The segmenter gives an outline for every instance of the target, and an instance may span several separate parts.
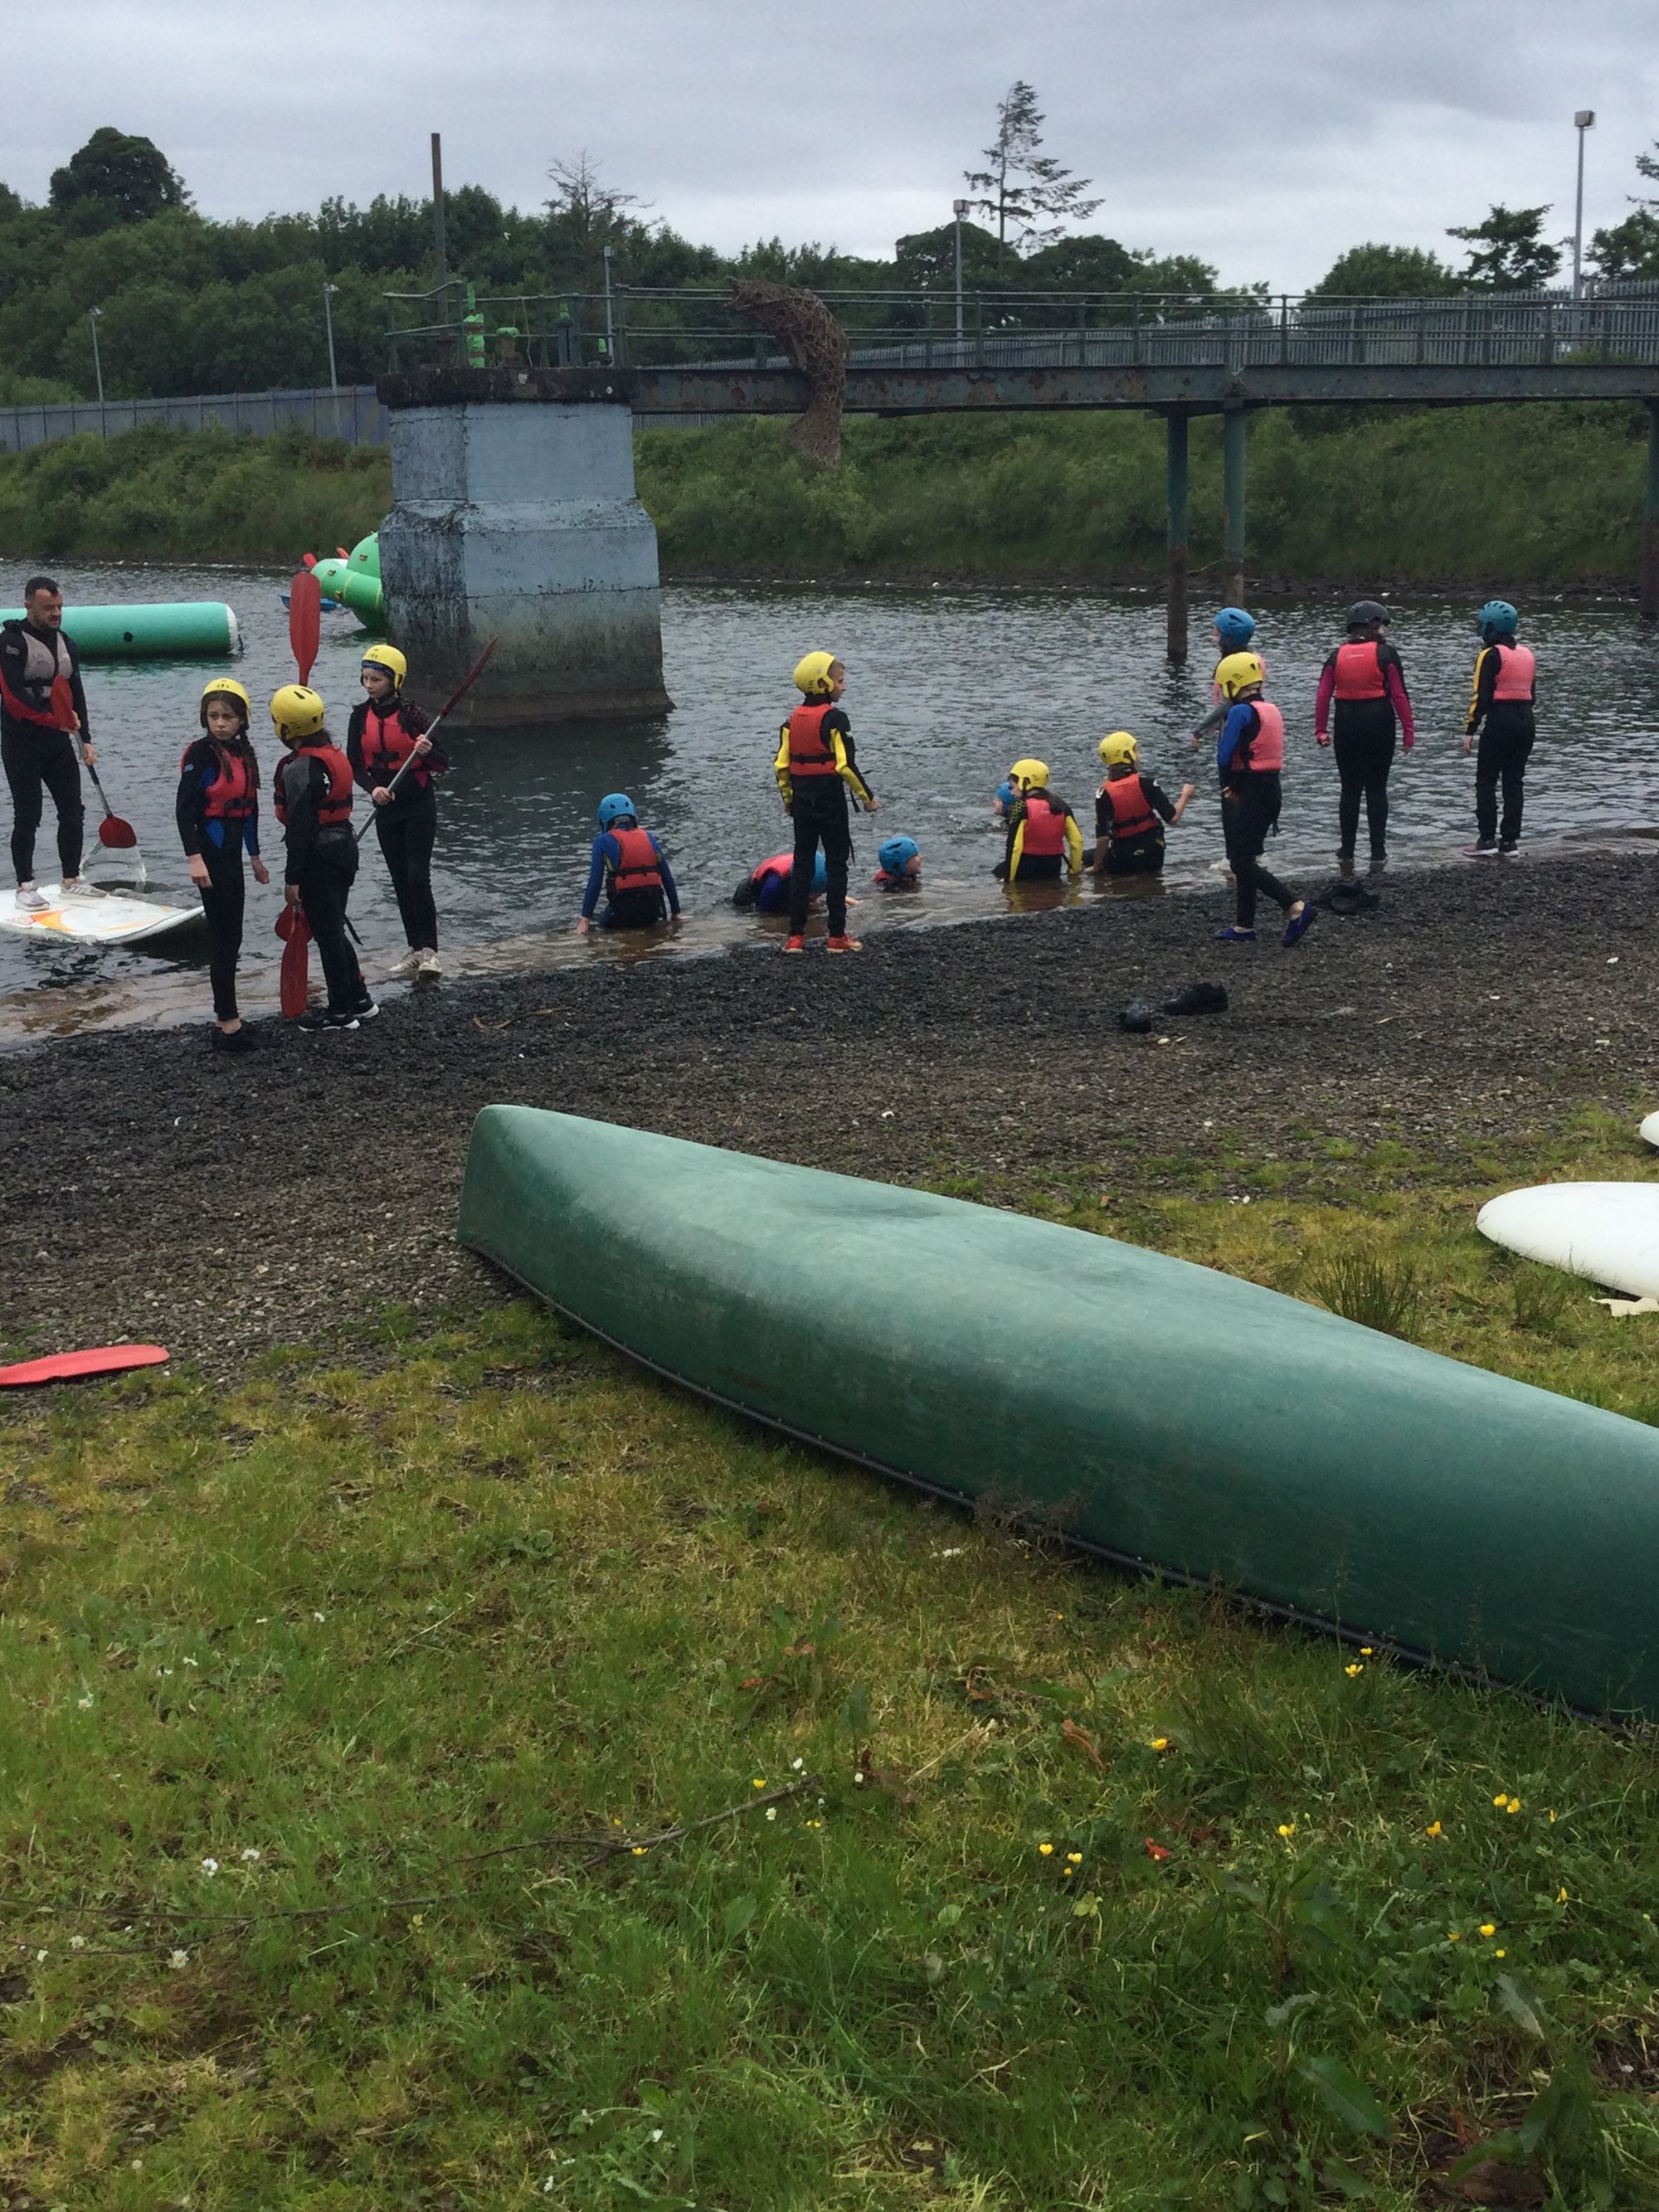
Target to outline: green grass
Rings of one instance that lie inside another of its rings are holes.
[[[0,2197],[100,2212],[345,2212],[345,2207],[851,2209],[1423,2205],[1462,2157],[1498,2156],[1523,2172],[1516,2203],[1659,2208],[1658,1770],[1654,1745],[1253,1619],[1213,1598],[1127,1580],[796,1450],[681,1397],[520,1303],[436,1328],[387,1319],[349,1368],[295,1351],[233,1391],[154,1376],[13,1407],[0,1443],[14,1476],[0,1551]],[[1218,1154],[1215,1198],[1098,1170],[1042,1206],[1284,1282],[1358,1242],[1417,1272],[1424,1341],[1656,1416],[1650,1327],[1534,1293],[1468,1227],[1480,1163],[1409,1152],[1389,1175],[1291,1133],[1276,1161]],[[1586,1174],[1622,1163],[1622,1124],[1597,1121],[1542,1143],[1510,1180],[1571,1151]],[[1246,1206],[1252,1174],[1284,1166],[1291,1177]]]

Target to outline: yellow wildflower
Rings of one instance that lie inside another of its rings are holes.
[[[1453,1930],[1448,1932],[1447,1941],[1451,1943],[1455,1943],[1461,1941],[1460,1931]]]
[[[764,1778],[753,1778],[752,1782],[752,1787],[757,1790],[763,1789],[766,1785]]]
[[[1569,1901],[1569,1893],[1566,1887],[1563,1886],[1559,1888],[1556,1902],[1560,1903]]]
[[[1150,1740],[1150,1746],[1154,1751],[1161,1753],[1169,1747],[1170,1739],[1165,1735],[1159,1735]]]
[[[641,1856],[647,1855],[647,1847],[641,1846],[631,1847],[633,1856]]]
[[[1501,1809],[1504,1808],[1508,1801],[1507,1792],[1500,1791],[1494,1798],[1492,1802],[1495,1808]]]
[[[1510,1796],[1507,1801],[1505,1809],[1509,1814],[1516,1814],[1522,1810],[1522,1804],[1518,1797]]]
[[[1068,1863],[1073,1865],[1081,1864],[1083,1855],[1079,1852],[1072,1852],[1067,1854]]]
[[[1486,1923],[1480,1924],[1479,1931],[1482,1937],[1489,1938],[1496,1933],[1495,1923]]]
[[[1039,1853],[1044,1856],[1052,1856],[1054,1847],[1051,1842],[1042,1842],[1038,1846]]]
[[[1373,1647],[1368,1646],[1360,1647],[1362,1656],[1373,1656]]]
[[[1294,1834],[1296,1823],[1280,1823],[1276,1832],[1281,1838],[1288,1839]]]
[[[1506,1950],[1501,1947],[1495,1949],[1494,1956],[1498,1959],[1503,1959],[1506,1957]]]
[[[1558,1818],[1557,1811],[1553,1808],[1549,1808],[1547,1812],[1547,1819],[1550,1824],[1555,1824]]]
[[[1351,1662],[1345,1667],[1345,1673],[1351,1680],[1364,1670],[1363,1662]]]
[[[1426,1826],[1425,1834],[1431,1838],[1439,1838],[1443,1832],[1442,1822],[1437,1819]]]

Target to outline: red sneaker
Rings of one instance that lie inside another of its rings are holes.
[[[804,938],[800,935],[790,935],[781,949],[786,954],[800,954],[804,952]]]
[[[838,954],[860,951],[863,948],[862,942],[844,933],[839,935],[830,935],[826,939],[826,951],[830,954]]]

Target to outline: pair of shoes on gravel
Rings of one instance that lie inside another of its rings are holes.
[[[246,1024],[243,1024],[234,1031],[227,1031],[216,1026],[210,1035],[210,1049],[216,1052],[244,1054],[258,1049],[259,1041]]]
[[[862,941],[844,933],[829,936],[825,941],[826,952],[832,955],[858,952],[863,950]],[[803,954],[805,949],[804,939],[800,935],[790,935],[781,949],[787,954]]]
[[[1118,1028],[1127,1033],[1139,1035],[1150,1033],[1153,1027],[1154,1018],[1152,1009],[1144,1000],[1133,1000],[1119,1010],[1115,1018]]]
[[[300,1017],[295,1025],[303,1034],[317,1034],[357,1030],[361,1024],[356,1012],[336,1012],[325,1008],[313,1010]]]

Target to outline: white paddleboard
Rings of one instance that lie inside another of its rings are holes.
[[[1659,1297],[1659,1183],[1571,1182],[1517,1190],[1492,1200],[1480,1210],[1476,1226],[1484,1236],[1520,1255],[1628,1293]]]
[[[201,906],[173,906],[113,892],[94,899],[63,898],[61,884],[47,884],[39,887],[48,904],[40,910],[27,910],[16,906],[14,900],[0,890],[0,927],[40,936],[45,942],[66,938],[94,943],[129,943],[157,937],[203,919]]]
[[[1659,1110],[1647,1117],[1639,1124],[1638,1134],[1651,1146],[1659,1148]]]

